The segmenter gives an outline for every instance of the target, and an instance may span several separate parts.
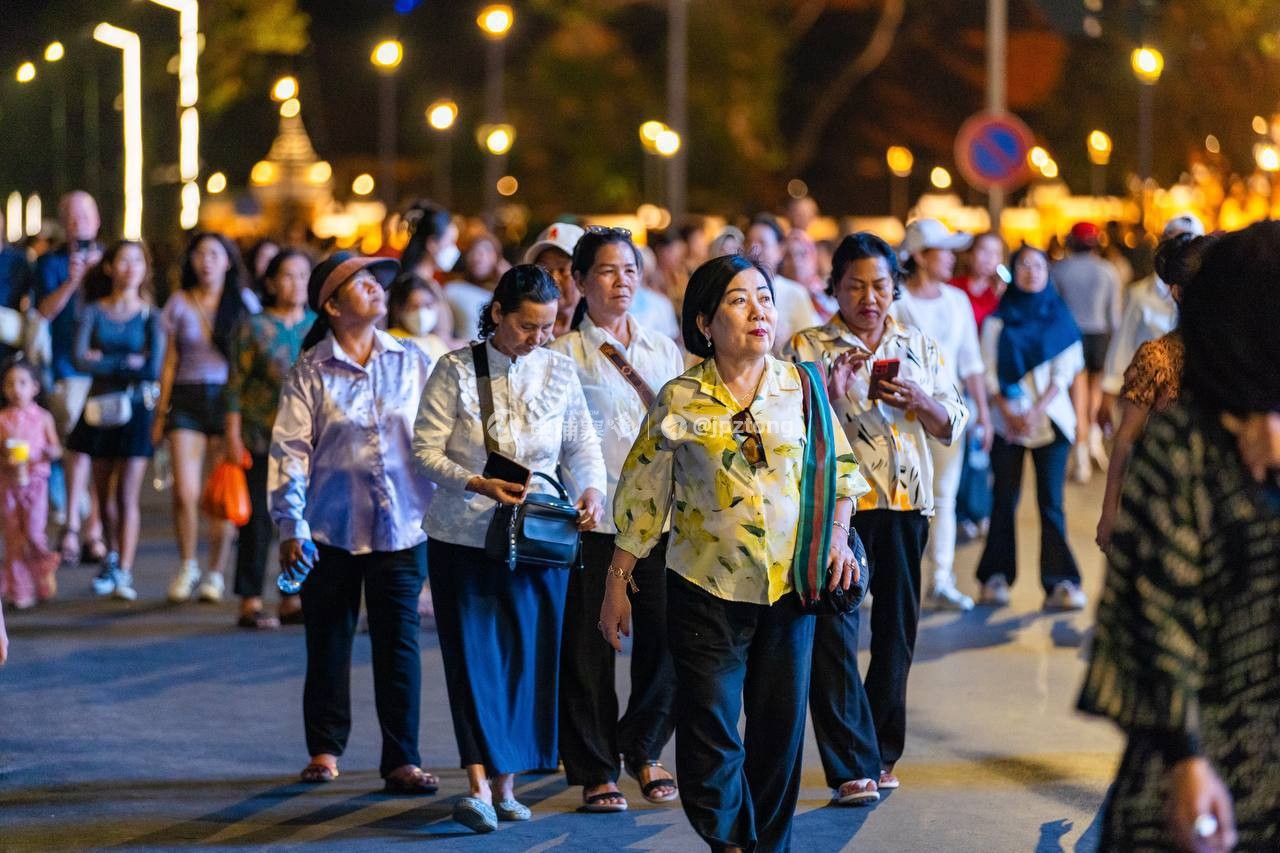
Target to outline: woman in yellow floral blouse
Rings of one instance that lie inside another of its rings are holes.
[[[664,386],[648,413],[622,471],[613,509],[618,533],[601,612],[601,631],[614,648],[620,648],[619,633],[630,633],[630,605],[625,591],[634,567],[660,540],[668,514],[675,509],[667,560],[668,625],[677,674],[677,755],[684,811],[697,833],[715,849],[786,850],[800,782],[800,759],[815,621],[794,593],[792,566],[800,517],[801,478],[807,437],[800,368],[771,357],[777,318],[769,276],[757,265],[739,256],[723,256],[704,263],[691,278],[683,306],[683,338],[688,351],[705,359]],[[846,538],[854,501],[867,490],[843,431],[834,430],[836,511],[830,525],[845,532],[831,537],[829,588],[850,586],[857,569]],[[746,742],[738,736],[737,722],[745,704]]]

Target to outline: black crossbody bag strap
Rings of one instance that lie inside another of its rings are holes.
[[[494,414],[490,375],[485,342],[479,342],[471,345],[471,350],[475,369],[477,389],[479,399],[482,431],[487,452],[494,453],[499,452],[498,443],[491,433],[490,427]]]

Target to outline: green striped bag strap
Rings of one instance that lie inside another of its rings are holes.
[[[833,422],[826,392],[825,379],[819,366],[813,362],[801,362],[796,365],[802,386],[804,423],[808,439],[805,446],[800,487],[800,515],[793,561],[793,584],[803,606],[807,608],[817,605],[828,578],[828,558],[831,541],[831,520],[834,516],[836,471]]]

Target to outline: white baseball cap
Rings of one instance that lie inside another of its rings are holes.
[[[537,240],[525,253],[525,263],[534,263],[537,257],[548,248],[557,248],[572,257],[577,243],[585,233],[583,227],[570,223],[554,223],[539,234]]]
[[[906,226],[904,238],[899,249],[900,258],[905,259],[918,252],[933,249],[964,250],[970,246],[973,238],[967,233],[950,231],[942,222],[931,218],[915,219]]]
[[[1167,239],[1182,234],[1188,234],[1196,237],[1205,235],[1205,228],[1203,223],[1198,217],[1191,213],[1182,213],[1170,219],[1165,225],[1162,232],[1162,239]]]

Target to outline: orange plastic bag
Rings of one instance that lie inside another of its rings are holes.
[[[246,524],[250,520],[251,510],[247,482],[245,475],[245,467],[224,460],[214,467],[205,485],[200,502],[201,509],[210,516],[230,521],[238,527]]]

